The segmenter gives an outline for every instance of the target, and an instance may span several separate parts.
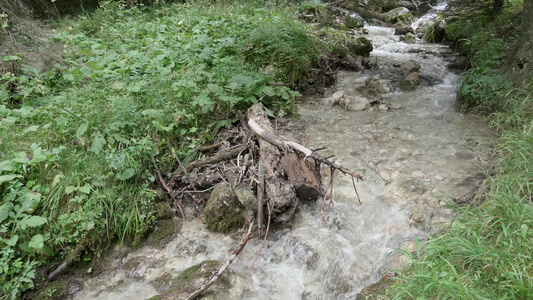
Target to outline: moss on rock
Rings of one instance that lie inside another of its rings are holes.
[[[153,233],[148,237],[147,244],[154,247],[159,248],[163,247],[167,243],[168,243],[175,233],[179,230],[180,224],[179,220],[175,219],[168,219],[166,220],[161,220],[157,222],[156,227]]]
[[[233,229],[241,227],[244,223],[244,219],[242,215],[244,208],[237,198],[236,194],[230,186],[226,183],[220,183],[214,188],[208,201],[204,213],[204,221],[206,222],[208,230],[216,232],[228,232]]]
[[[162,294],[150,298],[150,300],[161,299],[182,299],[188,296],[190,292],[200,287],[205,281],[209,280],[214,273],[222,266],[223,262],[211,260],[207,260],[183,270],[177,277],[175,277],[169,289]]]
[[[356,39],[348,42],[348,47],[350,51],[351,54],[355,56],[360,56],[367,57],[373,50],[373,46],[371,41],[364,37],[360,37]]]
[[[159,202],[155,204],[156,208],[156,213],[157,219],[162,220],[171,219],[174,215],[174,213],[171,208],[169,203],[167,202]]]

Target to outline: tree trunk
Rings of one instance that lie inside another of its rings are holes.
[[[524,0],[523,17],[522,21],[520,42],[517,49],[512,57],[512,61],[513,67],[517,67],[520,69],[530,70],[533,69],[533,26],[533,0]]]
[[[493,0],[492,15],[495,15],[493,16],[500,14],[503,8],[504,0]]]

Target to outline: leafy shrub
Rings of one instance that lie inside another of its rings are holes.
[[[289,23],[279,23],[275,24],[265,24],[252,31],[246,41],[247,48],[244,52],[245,60],[259,67],[266,67],[272,64],[276,70],[274,73],[274,78],[288,83],[296,83],[302,76],[306,74],[313,65],[316,64],[320,56],[320,50],[316,41],[301,28]]]

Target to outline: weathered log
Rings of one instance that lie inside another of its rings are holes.
[[[278,148],[274,145],[263,139],[259,139],[260,156],[265,164],[265,192],[273,208],[272,219],[276,222],[285,222],[291,219],[297,206],[298,202],[294,188],[292,184],[282,179],[280,175],[284,169],[280,166],[281,154]],[[261,124],[261,126],[271,131],[273,130],[267,115],[264,110],[262,105],[259,103],[254,105],[248,110],[247,114],[248,120],[253,119],[256,124]]]
[[[263,115],[266,117],[266,113],[264,113],[261,103],[257,103],[250,108],[248,112],[248,125],[255,134],[260,137],[260,144],[262,140],[271,144],[286,152],[290,149],[303,153],[307,157],[311,157],[319,164],[324,164],[330,167],[333,175],[335,170],[340,170],[343,174],[352,176],[352,182],[355,178],[359,180],[365,180],[362,176],[354,173],[322,156],[310,149],[293,141],[288,140],[284,137],[273,134],[269,122],[261,121],[261,124],[256,121],[260,118],[257,118]],[[353,181],[357,199],[360,201],[355,185]],[[331,179],[330,185],[331,192],[333,183]],[[332,204],[331,193],[330,191],[330,204]],[[318,181],[318,176],[313,176]],[[260,147],[264,147],[262,143]]]
[[[231,159],[237,157],[240,153],[244,151],[248,148],[248,144],[241,144],[225,150],[218,152],[214,155],[189,163],[186,167],[186,171],[189,172],[196,168],[207,165],[212,164]]]
[[[290,183],[294,186],[298,198],[309,201],[316,200],[320,195],[321,185],[315,173],[310,170],[304,160],[298,158],[298,156],[293,152],[287,152],[281,159],[281,164],[286,173]]]

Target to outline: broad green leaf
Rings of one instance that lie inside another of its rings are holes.
[[[159,120],[163,119],[164,115],[164,114],[163,110],[155,109],[146,109],[148,110],[143,110],[141,113],[142,115],[150,117],[155,118],[158,120]]]
[[[99,133],[94,136],[91,144],[91,148],[90,150],[96,154],[99,154],[103,146],[105,145],[106,141],[102,134]]]
[[[67,186],[65,189],[65,193],[68,194],[70,194],[77,190],[78,190],[78,188],[74,186]]]
[[[34,132],[38,131],[39,126],[37,125],[33,125],[23,130],[23,134],[26,134],[30,132]]]
[[[30,160],[26,152],[21,151],[21,152],[16,153],[14,158],[13,161],[23,164],[30,164],[31,161]]]
[[[60,181],[64,176],[62,173],[58,173],[54,178],[52,184],[52,188],[54,188]]]
[[[0,174],[3,171],[12,171],[16,170],[15,164],[10,160],[5,161],[1,162],[0,163]]]
[[[21,60],[21,57],[14,55],[10,55],[2,57],[2,60],[5,61],[11,61],[15,60],[17,61]]]
[[[33,236],[31,240],[28,245],[31,248],[38,249],[42,249],[44,246],[44,239],[42,235],[40,234],[36,234],[38,235]]]
[[[10,174],[8,175],[1,175],[0,178],[0,184],[4,183],[5,182],[9,182],[16,178],[21,178],[24,176],[14,174]]]
[[[245,86],[249,86],[253,84],[254,82],[254,78],[250,76],[240,74],[233,77],[229,80],[230,82],[235,83],[240,86],[244,85]]]
[[[224,94],[224,90],[218,85],[214,84],[207,84],[208,90],[218,95],[220,95]]]
[[[79,138],[87,131],[88,125],[87,123],[83,123],[77,130],[76,134],[76,138]]]
[[[134,169],[130,168],[129,168],[127,169],[126,169],[122,172],[117,173],[116,178],[123,181],[129,179],[135,175],[135,173]]]
[[[20,196],[18,200],[21,205],[20,209],[22,212],[31,214],[37,207],[41,199],[41,194],[29,190],[29,189],[25,188]]]
[[[8,215],[9,217],[9,212],[13,210],[13,204],[10,202],[6,203],[4,203],[4,204],[0,206],[0,223],[7,219]]]
[[[32,163],[38,163],[46,160],[46,155],[41,152],[43,152],[41,147],[40,147],[36,144],[32,144],[32,148],[33,152]]]
[[[91,186],[90,185],[86,183],[84,186],[78,188],[79,191],[84,193],[86,194],[90,194],[91,190]]]
[[[7,239],[2,240],[8,245],[11,246],[15,246],[18,240],[18,235],[15,235],[13,236],[9,239],[5,240]]]
[[[74,77],[73,74],[63,74],[63,78],[68,81],[74,81]]]
[[[26,226],[32,227],[36,227],[44,224],[45,222],[46,224],[46,218],[38,216],[31,216],[31,217],[20,220],[18,224],[23,230],[27,227]]]

